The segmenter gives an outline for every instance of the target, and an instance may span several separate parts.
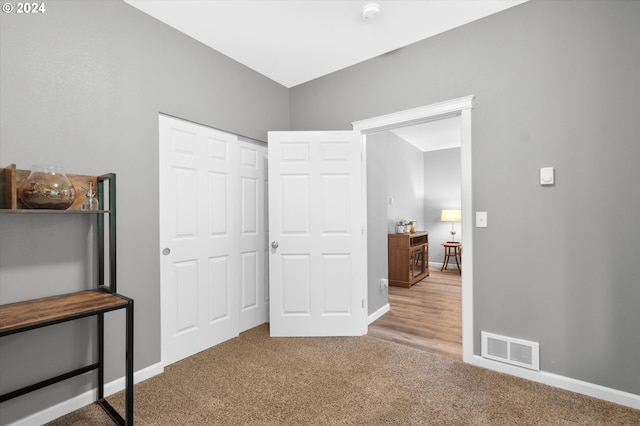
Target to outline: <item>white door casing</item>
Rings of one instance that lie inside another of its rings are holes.
[[[268,154],[269,160],[269,231],[272,244],[269,248],[270,328],[272,336],[333,336],[362,335],[366,333],[365,288],[363,277],[363,242],[362,165],[360,133],[352,131],[334,131],[330,132],[269,132]]]
[[[161,295],[162,363],[167,365],[238,335],[240,298],[239,273],[240,251],[238,233],[239,220],[238,215],[238,144],[236,136],[200,125],[161,115],[159,119],[160,143],[160,231]]]

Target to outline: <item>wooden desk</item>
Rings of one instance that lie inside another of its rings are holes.
[[[388,261],[389,285],[408,288],[412,285],[429,275],[428,263],[429,253],[428,232],[421,232],[398,234],[388,234]]]

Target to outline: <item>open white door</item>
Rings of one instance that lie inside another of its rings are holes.
[[[366,319],[363,276],[363,238],[362,165],[360,133],[355,131],[332,131],[328,132],[269,132],[268,142],[269,216],[269,231],[271,243],[269,261],[270,303],[270,331],[272,336],[347,336],[366,334]]]

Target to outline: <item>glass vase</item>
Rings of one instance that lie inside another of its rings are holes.
[[[63,210],[68,208],[74,203],[76,195],[75,189],[73,185],[66,175],[64,168],[60,167],[44,165],[34,165],[30,174],[19,189],[19,196],[21,201],[28,207],[34,209],[48,209]]]

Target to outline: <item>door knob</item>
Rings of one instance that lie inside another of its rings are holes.
[[[279,243],[277,241],[273,241],[271,244],[271,246],[273,249],[277,249],[279,247]]]
[[[169,248],[165,248],[162,250],[162,254],[165,256],[169,255],[171,251]]]

